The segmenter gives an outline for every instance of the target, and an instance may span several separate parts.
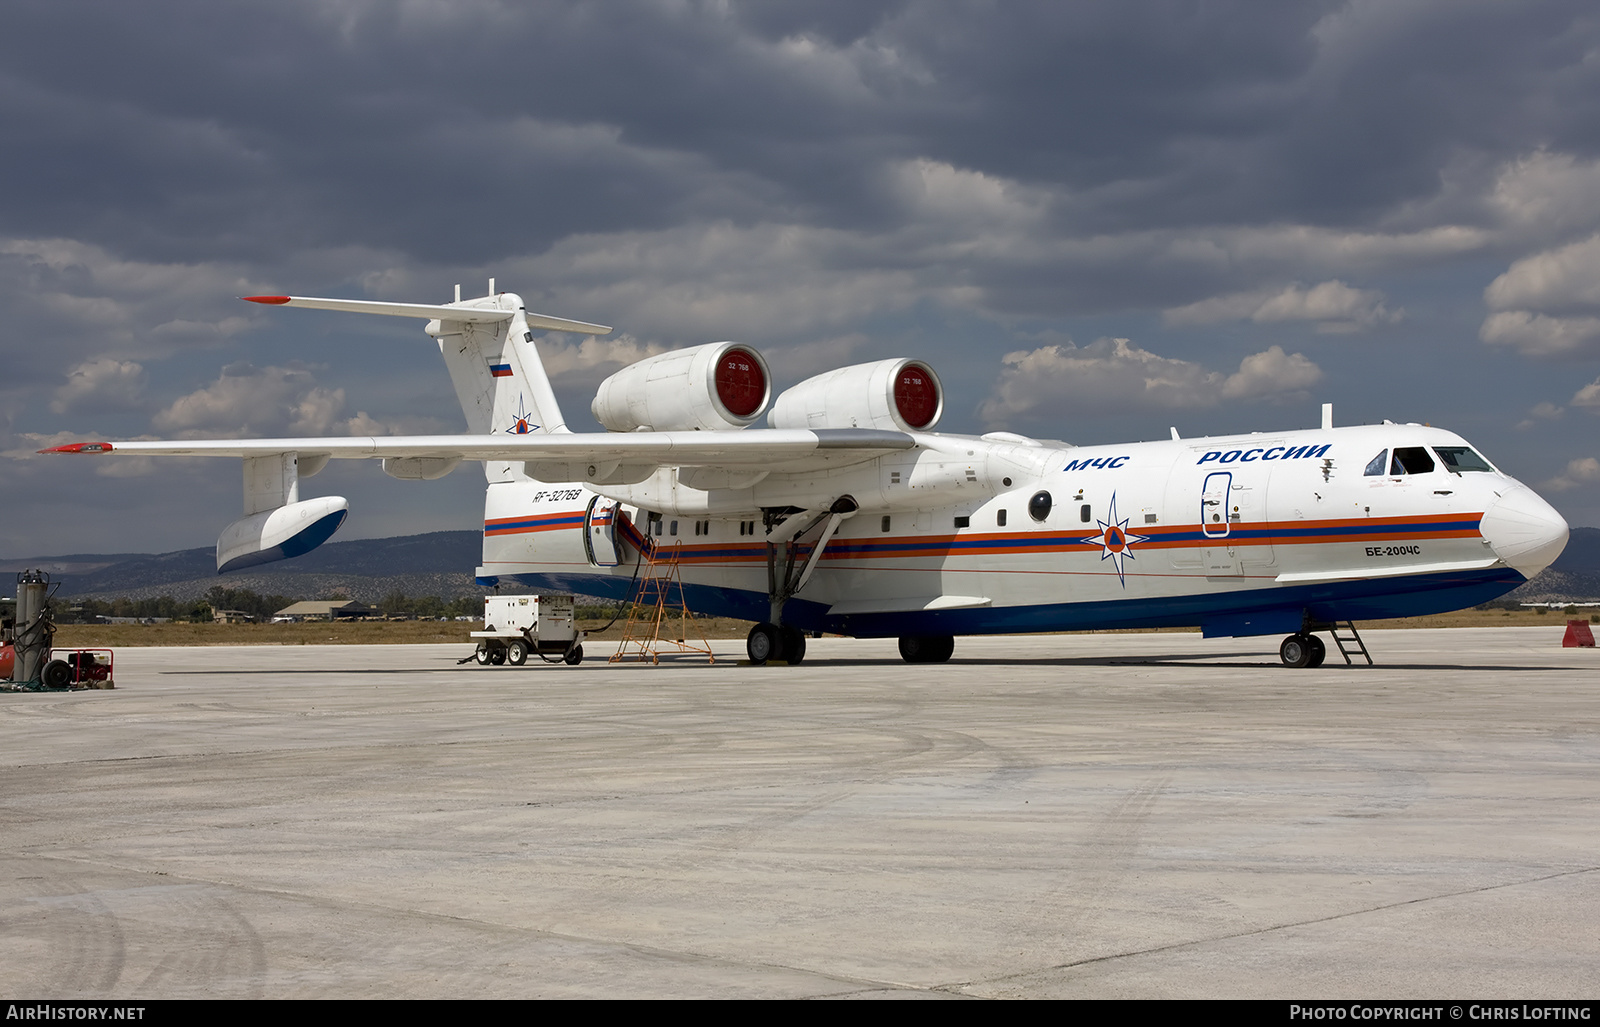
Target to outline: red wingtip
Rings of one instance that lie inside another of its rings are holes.
[[[41,454],[56,453],[101,453],[113,451],[113,445],[108,442],[80,442],[44,449],[37,452]]]
[[[249,296],[240,298],[246,301],[263,304],[278,305],[286,304],[290,302],[291,297],[287,296]]]

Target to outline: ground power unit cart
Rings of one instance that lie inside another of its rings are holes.
[[[582,643],[585,634],[575,629],[574,597],[570,594],[485,596],[484,630],[471,632],[471,637],[479,640],[475,658],[479,665],[523,665],[531,654],[536,654],[546,662],[563,662],[569,665],[577,665],[583,658]]]

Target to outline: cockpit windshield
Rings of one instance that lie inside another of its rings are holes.
[[[1447,470],[1457,473],[1466,472],[1493,472],[1493,468],[1473,450],[1467,447],[1434,447],[1434,452],[1437,453]]]
[[[1410,475],[1428,473],[1434,471],[1435,465],[1425,447],[1397,447],[1394,451],[1390,469],[1390,475]]]

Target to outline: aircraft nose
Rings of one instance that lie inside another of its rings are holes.
[[[1519,485],[1505,493],[1483,516],[1480,527],[1481,532],[1501,559],[1529,580],[1554,561],[1564,549],[1569,536],[1569,525],[1557,511],[1529,488]]]

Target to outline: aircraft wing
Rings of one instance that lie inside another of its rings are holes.
[[[289,296],[253,296],[241,298],[254,303],[326,310],[472,323],[489,323],[510,320],[517,311],[495,307],[485,308],[450,305],[435,305]],[[531,312],[522,311],[529,327],[558,331],[602,335],[610,332],[612,327]]]
[[[788,472],[856,463],[892,452],[915,448],[916,440],[904,432],[869,429],[828,429],[806,430],[753,429],[720,431],[402,436],[102,442],[80,442],[44,449],[41,453],[105,454],[112,453],[153,456],[201,456],[251,458],[293,452],[305,458],[362,459],[421,458],[548,463],[615,462],[662,467],[720,467]]]

